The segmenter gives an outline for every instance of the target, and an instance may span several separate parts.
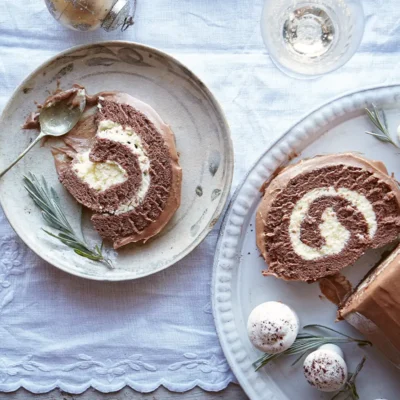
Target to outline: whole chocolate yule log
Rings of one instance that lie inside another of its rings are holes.
[[[338,315],[339,319],[344,319],[352,325],[362,333],[375,345],[400,369],[400,251],[400,244],[396,249],[383,261],[376,267],[371,270],[339,308]]]

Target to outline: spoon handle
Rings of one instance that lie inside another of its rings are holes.
[[[46,136],[46,134],[42,132],[40,132],[40,133],[37,137],[21,154],[7,167],[1,172],[0,173],[0,178],[7,172],[19,161],[39,142],[42,138]]]

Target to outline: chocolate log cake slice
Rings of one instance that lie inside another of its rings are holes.
[[[66,147],[58,148],[53,150],[60,181],[79,203],[93,211],[92,222],[95,228],[103,238],[111,240],[115,249],[131,242],[145,241],[162,230],[180,205],[181,181],[182,173],[179,165],[174,136],[171,130],[150,106],[126,94],[117,92],[101,93],[93,98],[81,121],[64,139]]]
[[[257,245],[268,266],[268,270],[263,272],[264,275],[272,275],[285,280],[315,281],[323,277],[335,274],[343,268],[352,264],[369,248],[378,248],[395,240],[400,232],[400,192],[397,182],[389,176],[383,163],[371,161],[352,153],[344,153],[312,158],[286,168],[267,186],[256,216]]]

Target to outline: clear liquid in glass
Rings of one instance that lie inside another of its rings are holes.
[[[357,0],[311,0],[307,1],[285,0],[266,0],[264,7],[261,24],[263,39],[274,62],[286,73],[299,77],[310,77],[332,71],[345,63],[355,52],[361,40],[364,26],[364,20],[362,8]]]
[[[309,57],[319,57],[326,53],[330,48],[333,42],[335,35],[335,30],[333,22],[329,15],[321,8],[314,6],[307,6],[300,8],[289,14],[283,26],[283,32],[284,42],[288,50],[301,55],[305,55]]]

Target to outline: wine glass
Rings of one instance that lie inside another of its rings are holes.
[[[265,0],[261,21],[261,31],[264,42],[274,63],[284,72],[291,76],[299,78],[310,78],[330,72],[345,64],[355,53],[361,41],[364,30],[364,14],[360,0]]]

